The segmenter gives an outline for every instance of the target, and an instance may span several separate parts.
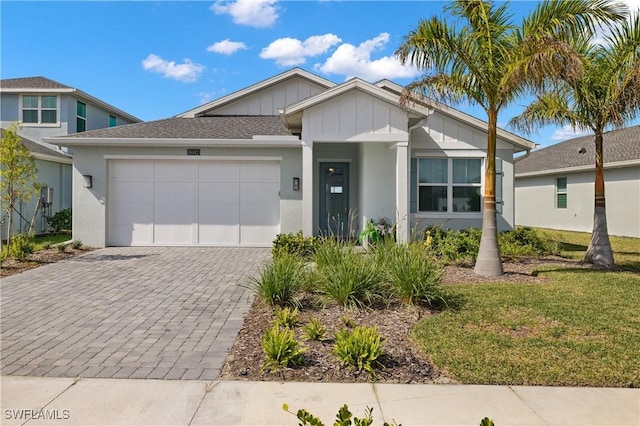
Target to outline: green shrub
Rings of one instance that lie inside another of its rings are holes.
[[[258,279],[254,278],[250,278],[250,283],[253,290],[268,303],[274,305],[287,306],[298,306],[299,304],[297,297],[309,276],[306,266],[301,258],[288,254],[281,254],[265,266]]]
[[[66,249],[68,245],[66,244],[58,244],[57,246],[56,244],[57,251],[61,253],[66,251]]]
[[[270,368],[272,372],[276,372],[280,366],[285,367],[301,365],[303,360],[302,356],[305,350],[295,339],[293,330],[286,328],[281,328],[276,324],[267,329],[261,343],[266,359],[261,369]]]
[[[539,232],[531,228],[525,227],[517,227],[513,230],[499,233],[498,238],[501,254],[504,258],[515,258],[523,256],[540,256],[560,253],[558,243],[542,236]]]
[[[425,304],[430,306],[446,304],[444,292],[440,284],[443,276],[444,270],[427,256],[424,250],[416,244],[408,245],[386,245],[379,250],[384,253],[384,271],[387,279],[391,285],[392,293],[401,300],[410,304]]]
[[[388,290],[381,270],[377,263],[361,254],[351,252],[342,256],[336,263],[325,266],[317,273],[318,290],[330,299],[346,307],[354,307],[358,308],[369,306],[375,301],[388,296]]]
[[[80,240],[73,240],[71,243],[72,248],[78,250],[82,248],[83,244]]]
[[[280,308],[282,307],[276,307],[275,314],[275,324],[280,327],[293,328],[299,323],[299,313],[297,308],[291,309],[288,307]]]
[[[49,226],[51,226],[54,232],[59,232],[65,230],[72,230],[72,210],[69,208],[66,209],[60,210],[50,217],[46,219]]]
[[[307,324],[303,325],[302,329],[307,340],[320,341],[326,340],[326,329],[320,322],[317,318],[311,317]]]
[[[273,242],[272,253],[273,258],[278,257],[283,254],[295,255],[305,259],[309,259],[313,257],[315,251],[316,241],[316,237],[311,236],[309,237],[305,237],[300,230],[298,233],[278,234]]]
[[[0,262],[4,262],[9,256],[8,251],[8,247],[5,245],[3,245],[1,250],[0,253]]]
[[[314,259],[316,264],[319,269],[329,266],[335,265],[341,262],[345,256],[352,256],[354,253],[354,248],[353,244],[335,238],[325,237],[317,241]]]
[[[356,369],[358,371],[365,371],[375,378],[375,371],[373,365],[383,353],[383,344],[380,335],[375,327],[358,326],[351,330],[340,329],[335,335],[335,342],[333,352],[341,362]]]
[[[17,234],[11,239],[11,243],[8,247],[8,255],[14,259],[21,262],[25,261],[29,254],[33,253],[34,249],[34,236],[31,234],[24,233],[22,234]]]
[[[370,243],[375,244],[380,241],[387,239],[395,240],[396,226],[390,222],[387,218],[382,218],[377,221],[370,219],[367,222],[363,230],[358,237],[358,242],[363,245],[366,239]]]

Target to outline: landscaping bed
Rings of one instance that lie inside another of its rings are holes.
[[[68,246],[63,251],[57,248],[48,248],[38,250],[28,255],[25,261],[18,261],[12,258],[8,258],[0,265],[0,277],[4,278],[13,275],[47,264],[54,263],[69,258],[83,254],[94,249],[90,247],[83,246],[78,249]]]

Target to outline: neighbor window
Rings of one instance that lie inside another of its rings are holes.
[[[109,115],[109,127],[113,127],[117,126],[117,120],[116,116],[112,115]]]
[[[86,131],[86,104],[82,102],[78,101],[77,102],[77,108],[76,131],[78,132],[82,132]]]
[[[556,178],[556,208],[561,209],[567,209],[567,178]]]
[[[463,158],[419,158],[418,163],[418,210],[422,212],[481,212],[481,179],[482,159],[476,158],[467,159]]]
[[[56,124],[58,121],[58,98],[54,95],[22,95],[22,123],[27,124]]]

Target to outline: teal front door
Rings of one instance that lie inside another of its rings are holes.
[[[349,222],[349,163],[332,163],[320,163],[320,186],[319,221],[320,231],[322,235],[344,237],[348,235]]]

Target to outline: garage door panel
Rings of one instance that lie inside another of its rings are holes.
[[[159,181],[176,181],[178,182],[183,181],[192,182],[194,179],[194,171],[195,163],[188,163],[172,161],[159,161],[154,163],[154,180]]]
[[[153,203],[153,182],[118,181],[111,182],[110,198],[118,203],[126,204]]]
[[[194,184],[190,182],[156,182],[154,186],[154,202],[157,204],[182,204],[193,205],[195,202],[195,197]]]
[[[239,179],[239,164],[234,162],[221,161],[200,163],[198,169],[198,180],[203,181],[230,182],[237,182]]]
[[[110,170],[110,176],[113,181],[122,180],[153,180],[153,162],[149,161],[139,161],[135,162],[135,167],[132,167],[131,162],[122,161],[120,162],[112,162]]]
[[[280,230],[280,220],[279,211],[274,210],[272,205],[253,205],[254,209],[250,208],[244,209],[241,213],[240,237],[242,245],[250,245],[254,244],[265,245],[269,245]]]
[[[278,162],[245,162],[240,164],[240,181],[251,181],[264,182],[268,181],[273,182],[279,182],[280,178],[280,167]]]
[[[280,185],[277,183],[262,182],[258,183],[240,183],[240,204],[242,205],[254,203],[274,203],[275,201],[279,201],[278,196]]]
[[[147,245],[151,244],[153,240],[152,235],[152,224],[133,223],[135,224],[113,225],[111,229],[110,228],[111,238],[108,243],[111,245],[119,246],[142,245]]]
[[[218,182],[200,182],[198,194],[200,204],[239,204],[238,184],[236,182],[232,183]]]

